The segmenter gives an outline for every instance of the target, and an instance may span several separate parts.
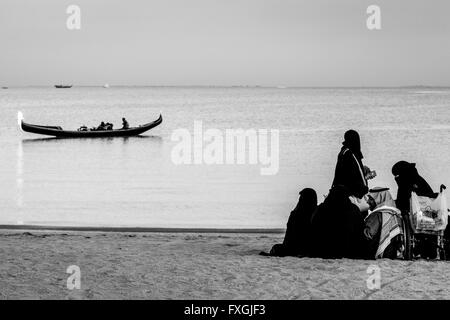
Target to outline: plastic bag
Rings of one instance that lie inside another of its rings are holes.
[[[411,212],[413,220],[414,225],[417,231],[440,231],[445,230],[448,222],[448,214],[446,196],[445,198],[444,192],[441,192],[436,199],[425,197],[419,196],[418,197],[416,193],[412,192],[411,197]]]

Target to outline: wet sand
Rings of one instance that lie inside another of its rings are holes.
[[[7,299],[450,299],[450,263],[438,261],[396,261],[386,260],[368,261],[343,259],[333,260],[289,257],[283,258],[258,256],[259,251],[268,251],[273,244],[282,241],[283,233],[263,233],[203,232],[142,232],[39,230],[0,230],[0,299]],[[372,265],[379,266],[381,275],[381,289],[370,290],[367,286],[367,268]],[[70,265],[80,266],[81,275],[81,289],[67,289],[67,280],[70,275],[65,272]]]

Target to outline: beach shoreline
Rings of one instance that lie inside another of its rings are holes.
[[[2,229],[0,233],[1,248],[0,253],[0,299],[182,299],[257,299],[450,299],[450,264],[444,261],[358,260],[342,259],[332,260],[314,258],[280,257],[266,257],[259,255],[260,251],[269,251],[272,245],[283,241],[283,234],[269,233],[123,232],[16,229]],[[80,289],[69,289],[67,283],[71,274],[66,272],[70,266],[79,267],[81,276]],[[373,266],[380,269],[381,285],[380,289],[371,290],[367,284]]]

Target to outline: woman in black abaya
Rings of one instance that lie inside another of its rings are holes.
[[[338,185],[333,187],[323,203],[319,205],[312,218],[311,238],[312,242],[312,246],[311,255],[315,257],[328,258],[353,258],[357,259],[368,258],[368,248],[369,242],[364,233],[365,227],[364,220],[357,206],[352,203],[349,198],[351,192],[344,186]]]
[[[317,194],[313,189],[305,188],[300,193],[298,204],[290,214],[287,225],[285,236],[283,243],[274,245],[270,253],[273,256],[308,256],[310,252],[310,247],[311,217],[317,206]]]
[[[365,177],[367,168],[365,169],[362,162],[363,156],[361,150],[360,135],[354,130],[348,130],[345,134],[342,148],[338,156],[335,172],[335,176],[333,182],[332,187],[340,185],[346,187],[352,197],[354,196],[360,199],[369,192],[368,185]]]

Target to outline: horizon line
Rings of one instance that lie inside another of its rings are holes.
[[[108,89],[112,87],[135,87],[158,88],[207,88],[265,88],[288,89],[326,89],[341,88],[346,89],[359,88],[363,89],[368,88],[375,88],[386,89],[393,88],[391,89],[400,88],[450,88],[450,85],[403,85],[383,86],[379,85],[373,86],[354,86],[356,85],[348,86],[299,86],[277,85],[250,85],[252,84],[244,85],[204,85],[200,84],[186,85],[149,85],[145,84],[141,85],[127,84],[108,84],[109,88],[105,88],[104,85],[97,84],[81,85],[75,85],[71,84],[71,88],[78,87],[87,87],[91,88],[94,87]],[[25,88],[29,87],[46,88],[54,88],[55,85],[39,85],[31,84],[29,85],[3,85],[2,88]]]
[[[87,232],[106,232],[129,233],[253,233],[266,233],[280,234],[285,232],[285,228],[197,228],[157,227],[107,227],[85,226],[56,226],[34,225],[10,225],[0,225],[0,230],[17,230],[28,231],[32,230],[41,231],[64,231]]]

